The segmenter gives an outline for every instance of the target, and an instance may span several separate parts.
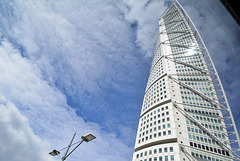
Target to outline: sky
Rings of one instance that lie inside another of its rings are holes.
[[[72,161],[82,160],[89,161],[95,160],[102,161],[131,161],[134,150],[135,139],[141,107],[154,53],[158,30],[158,20],[170,2],[161,0],[99,0],[43,0],[39,1],[29,0],[1,0],[0,5],[0,137],[0,155],[2,161],[38,161],[42,160],[49,161],[61,160],[48,154],[53,149],[61,149],[67,146],[75,132],[78,133],[74,141],[79,141],[81,136],[86,133],[92,133],[97,137],[94,141],[82,144],[67,160]],[[193,21],[200,33],[207,47],[219,74],[235,119],[236,125],[240,132],[240,112],[239,108],[240,88],[240,28],[219,1],[215,0],[210,1],[204,0],[178,0],[182,5]]]

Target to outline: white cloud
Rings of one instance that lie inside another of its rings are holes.
[[[0,122],[1,128],[1,141],[5,141],[9,143],[1,142],[1,158],[6,158],[6,161],[17,160],[21,161],[32,160],[51,160],[51,156],[47,154],[53,148],[60,149],[68,144],[74,132],[77,132],[79,141],[79,135],[84,134],[89,132],[94,134],[97,138],[97,139],[90,143],[80,146],[77,153],[76,151],[68,160],[78,160],[80,157],[84,160],[91,160],[96,157],[99,161],[112,160],[121,161],[131,157],[132,149],[125,145],[122,140],[118,139],[114,133],[115,132],[106,132],[97,124],[89,122],[85,122],[82,118],[77,116],[74,110],[67,105],[65,96],[53,86],[51,86],[41,77],[41,73],[38,68],[27,59],[24,58],[20,55],[19,50],[14,48],[10,42],[5,39],[1,40],[0,53],[0,74],[1,114]],[[8,155],[10,153],[14,153],[17,149],[16,155]],[[9,153],[5,153],[7,149]],[[25,157],[22,156],[26,153]]]
[[[0,139],[1,137],[0,143],[1,149],[0,147],[0,152],[1,160],[4,161],[29,161],[33,160],[36,161],[40,161],[44,160],[49,161],[54,160],[48,156],[48,145],[46,141],[42,140],[31,131],[33,130],[29,127],[28,123],[27,118],[22,115],[18,110],[15,105],[7,100],[2,96],[1,95],[0,102],[0,110],[1,108],[0,117]]]
[[[127,102],[118,99],[124,97],[130,100],[134,96],[130,94],[138,91],[131,90],[136,86],[135,79],[140,77],[144,71],[142,66],[145,62],[137,62],[141,59],[136,48],[134,41],[135,36],[131,28],[131,23],[124,18],[127,13],[127,5],[121,2],[105,1],[44,1],[14,1],[9,4],[2,5],[7,9],[1,10],[2,15],[8,14],[12,10],[13,14],[1,17],[1,28],[3,35],[9,39],[15,46],[19,46],[25,59],[35,65],[45,83],[55,87],[63,92],[67,97],[67,103],[78,110],[78,114],[85,118],[99,122],[105,125],[111,124],[122,123],[115,111],[120,110],[121,106],[125,106]],[[115,112],[115,120],[109,119],[108,115],[113,115]],[[112,103],[116,104],[115,108],[112,107]],[[27,88],[32,90],[32,87]],[[25,102],[23,100],[18,102]]]
[[[137,22],[137,29],[136,42],[139,47],[140,47],[143,54],[146,54],[146,57],[152,57],[154,53],[154,49],[156,42],[157,38],[158,26],[158,18],[159,20],[161,14],[165,11],[166,7],[164,7],[164,1],[153,1],[143,0],[139,1],[135,0],[124,0],[125,3],[129,6],[130,10],[130,12],[126,15],[126,19],[130,21],[132,23]]]
[[[94,95],[99,94],[103,88],[110,88],[108,87],[118,88],[118,84],[113,82],[120,82],[124,78],[122,66],[135,68],[134,64],[135,62],[134,55],[125,53],[131,53],[135,47],[131,40],[133,36],[130,28],[130,24],[124,18],[124,13],[126,9],[126,5],[121,2],[112,3],[111,1],[102,1],[104,2],[93,1],[89,2],[85,1],[73,1],[68,2],[44,1],[39,2],[31,1],[17,1],[13,3],[13,8],[8,10],[14,10],[14,14],[8,19],[17,19],[9,24],[10,26],[5,35],[9,37],[15,41],[25,49],[24,54],[40,68],[44,77],[49,83],[56,84],[63,90],[67,92],[70,96],[76,95],[80,98],[86,91]],[[123,58],[126,61],[118,61]],[[7,26],[6,23],[2,26]],[[117,69],[119,72],[115,73]]]

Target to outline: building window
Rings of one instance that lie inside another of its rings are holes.
[[[171,130],[168,130],[168,135],[171,135]]]
[[[158,153],[157,152],[157,149],[154,149],[154,154]]]
[[[162,148],[159,148],[159,153],[162,153]]]
[[[165,147],[164,150],[164,152],[168,152],[167,147]]]
[[[163,160],[162,156],[159,156],[159,161],[163,161]]]
[[[168,156],[165,156],[165,161],[168,161]]]

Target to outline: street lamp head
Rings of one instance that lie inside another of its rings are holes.
[[[95,136],[89,133],[88,133],[84,135],[82,135],[81,139],[85,141],[86,142],[88,142],[96,138]]]
[[[54,149],[55,150],[53,150],[50,152],[49,153],[50,155],[55,156],[60,154],[60,152]]]

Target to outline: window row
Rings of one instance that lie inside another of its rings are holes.
[[[160,132],[159,132],[152,135],[147,136],[144,138],[138,140],[138,144],[139,143],[149,140],[147,139],[151,139],[163,136],[171,135],[171,130],[166,131]]]
[[[209,124],[211,122],[209,121],[212,120],[212,124],[214,119],[210,119],[208,118],[206,119],[205,117],[199,117],[203,119],[200,119],[206,121],[207,119],[208,122],[207,121],[208,124],[203,124],[201,124],[207,128],[219,131],[223,131],[223,127],[221,125],[220,127],[216,125]],[[194,125],[194,123],[188,120],[186,120],[187,125],[190,125],[188,124],[193,125]],[[218,123],[217,121],[214,123]],[[218,122],[220,123],[222,122]]]
[[[198,160],[202,160],[213,161],[223,161],[223,160],[214,158],[214,157],[207,156],[200,154],[192,152],[192,154],[191,152],[192,156]],[[225,158],[224,160],[225,161]]]
[[[188,101],[190,102],[186,101],[182,101],[182,103],[191,105],[204,106],[204,107],[208,106],[208,107],[212,105],[213,104],[211,104],[208,102],[204,100],[200,102],[196,102]]]
[[[139,161],[175,161],[174,160],[174,155],[169,155],[171,156],[162,156],[150,158],[142,160]],[[159,157],[159,160],[158,159]]]
[[[208,85],[204,85],[203,81],[202,84],[199,82],[194,82],[192,81],[194,80],[190,80],[188,80],[193,82],[186,82],[185,81],[185,85],[187,83],[188,85],[195,86],[199,86],[195,88],[199,88],[197,89],[204,91],[212,91],[212,87],[211,86],[207,84]],[[181,94],[188,94],[186,92],[182,91]],[[196,79],[194,78],[186,78],[189,79]],[[187,79],[186,81],[188,81]]]
[[[228,156],[230,156],[229,152],[227,151],[215,148],[204,145],[199,144],[191,142],[190,141],[190,146],[201,149],[209,151],[220,154]]]
[[[188,112],[201,114],[205,116],[204,117],[200,116],[196,116],[196,117],[198,120],[202,120],[210,122],[221,123],[221,121],[222,120],[218,119],[219,120],[210,118],[206,117],[209,116],[211,117],[212,116],[214,117],[219,116],[219,113],[217,111],[215,112],[200,110],[196,110],[199,108],[194,109],[184,108],[184,110]],[[207,106],[206,104],[205,108]]]
[[[198,120],[202,120],[214,123],[219,124],[221,124],[221,120],[219,119],[208,118],[207,116],[201,117],[202,116],[193,115],[195,119],[196,118]],[[214,112],[210,113],[212,112],[203,111],[200,113],[208,115],[212,115],[219,116],[219,114],[217,111],[216,113]]]
[[[196,54],[195,55],[191,55],[191,57],[188,57],[188,56],[187,52],[182,52],[184,53],[181,53],[174,55],[174,58],[178,59],[179,58],[185,58],[185,60],[201,60],[202,58],[200,56],[201,53],[200,52],[196,52]],[[176,64],[176,68],[183,68],[183,66],[179,65],[177,66]]]
[[[189,134],[189,139],[191,139],[199,141],[204,142],[209,144],[218,145],[216,141],[212,139],[208,139],[200,136],[196,136],[192,134]]]
[[[137,158],[145,156],[154,154],[161,153],[173,152],[173,147],[165,147],[163,148],[156,149],[152,150],[146,151],[143,153],[142,151],[141,153],[136,155],[136,159]]]
[[[204,101],[206,100],[200,97],[194,97],[186,96],[182,96],[183,101],[184,100],[187,100],[192,101],[190,100],[195,101]],[[207,93],[206,95],[213,97],[214,96],[213,93]],[[197,90],[197,89],[196,88],[196,90]]]
[[[207,134],[205,132],[198,128],[195,128],[191,127],[193,128],[187,127],[187,129],[189,132],[193,132],[197,134]],[[224,133],[220,134],[222,133],[212,132],[216,137],[224,139],[226,138]],[[204,126],[206,127],[209,125],[205,124],[205,125],[201,123],[203,127]]]
[[[178,78],[179,81],[207,81],[210,80],[206,77],[199,77],[201,76],[197,77],[195,76],[192,78]],[[192,86],[193,85],[202,85],[201,82],[196,83],[198,82],[190,82]]]

